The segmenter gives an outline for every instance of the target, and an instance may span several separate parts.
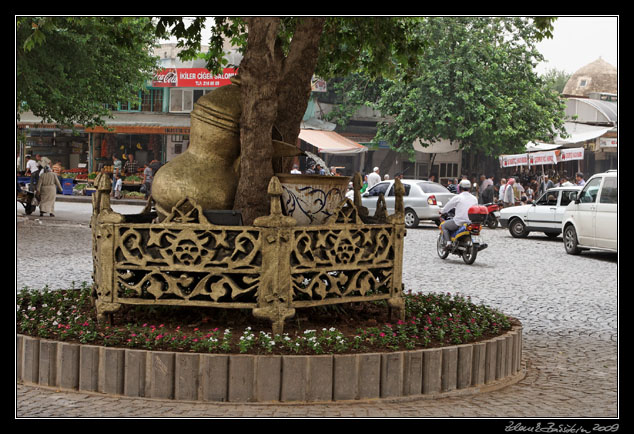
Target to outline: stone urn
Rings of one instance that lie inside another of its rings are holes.
[[[285,214],[294,218],[299,226],[320,225],[335,212],[338,206],[344,201],[350,177],[340,176],[303,175],[279,173],[275,175],[279,180],[283,188],[282,201],[283,210]]]
[[[238,181],[240,148],[239,129],[239,122],[241,111],[239,77],[232,77],[231,84],[219,88],[200,97],[191,113],[190,144],[186,151],[169,161],[157,173],[152,184],[152,196],[161,221],[180,200],[186,197],[193,199],[204,209],[226,210],[232,208]]]

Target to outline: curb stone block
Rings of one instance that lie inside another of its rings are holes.
[[[247,355],[230,355],[229,360],[228,396],[228,402],[248,402],[253,401],[254,377],[254,357]]]
[[[40,340],[38,371],[38,384],[46,386],[58,386],[57,379],[57,356],[58,342],[45,340]]]
[[[255,400],[259,402],[262,401],[276,401],[280,399],[280,386],[282,379],[282,356],[260,356],[255,359],[256,364],[255,369]]]
[[[308,368],[308,363],[309,357],[305,356],[283,356],[281,367],[282,373],[281,378],[280,401],[305,401],[307,393],[306,387]]]
[[[131,397],[145,397],[146,375],[148,352],[143,350],[125,350],[124,365],[124,395]]]
[[[404,352],[398,352],[396,353],[387,353],[381,355],[381,376],[380,381],[381,397],[394,397],[402,395],[403,385],[403,368]]]
[[[333,399],[333,355],[321,355],[319,356],[313,356],[308,359],[308,387],[306,399],[308,401],[329,401]]]
[[[57,350],[57,385],[62,388],[69,389],[78,389],[79,383],[79,344],[60,343]]]
[[[513,339],[514,341],[513,335],[509,335],[505,337],[505,345],[506,349],[505,360],[505,370],[503,374],[504,377],[510,376],[514,373],[513,368]]]
[[[154,398],[173,399],[174,395],[175,375],[175,353],[171,352],[151,351],[148,354],[148,371],[149,379],[146,383],[146,389],[150,389],[145,395]]]
[[[111,394],[124,395],[125,368],[125,354],[126,350],[119,348],[114,348],[100,347],[99,352],[99,366],[98,391]]]
[[[179,400],[186,400],[190,401],[198,399],[200,386],[199,381],[200,375],[200,354],[175,353],[174,366],[175,387],[174,388],[174,399]]]
[[[472,364],[472,377],[471,386],[479,386],[485,383],[486,362],[486,343],[477,343],[473,345]]]
[[[99,351],[100,347],[89,345],[81,345],[79,353],[79,373],[78,390],[96,392],[98,389],[99,367],[100,362]]]
[[[456,347],[452,347],[450,348],[443,348],[442,353],[442,366],[441,387],[441,391],[446,392],[455,390],[457,387],[457,373],[458,355],[458,351]]]
[[[496,338],[496,366],[495,379],[498,380],[504,377],[504,374],[506,370],[506,342],[505,338]]]
[[[381,391],[380,382],[382,377],[382,373],[381,369],[382,365],[381,354],[375,353],[370,353],[366,354],[358,354],[358,377],[359,381],[358,388],[358,399],[368,399],[380,397]]]
[[[423,353],[421,349],[417,351],[410,351],[405,353],[403,377],[403,395],[407,396],[414,395],[418,395],[422,393],[423,360]]]
[[[495,380],[496,376],[497,356],[497,340],[490,340],[486,342],[485,370],[485,385]]]
[[[23,343],[22,372],[23,381],[29,383],[37,383],[39,378],[39,357],[40,344],[39,339],[37,339],[25,335]]]
[[[16,377],[17,381],[23,381],[22,374],[23,357],[24,345],[24,337],[21,335],[17,335],[16,340]]]
[[[229,364],[229,355],[204,354],[201,356],[200,367],[201,375],[199,389],[200,387],[200,396],[203,401],[216,401],[225,402],[228,398]]]
[[[428,394],[437,393],[441,391],[442,360],[442,349],[430,349],[428,350],[423,350],[423,371],[422,394]]]
[[[333,390],[333,399],[338,400],[350,400],[357,399],[358,389],[358,357],[355,355],[334,355]]]
[[[474,348],[473,345],[459,345],[457,348],[458,353],[457,368],[457,389],[463,389],[469,387],[472,381],[473,357]]]

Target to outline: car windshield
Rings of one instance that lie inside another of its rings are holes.
[[[431,182],[419,182],[418,185],[422,190],[425,193],[450,193],[449,190],[440,184],[435,183]]]

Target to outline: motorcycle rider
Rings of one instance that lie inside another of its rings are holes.
[[[441,215],[448,212],[455,208],[455,215],[453,219],[445,221],[442,226],[443,234],[443,239],[446,245],[451,245],[450,234],[458,229],[464,224],[470,222],[468,215],[469,208],[478,204],[477,198],[470,193],[471,183],[467,178],[460,181],[458,188],[460,193],[450,199],[440,211]]]

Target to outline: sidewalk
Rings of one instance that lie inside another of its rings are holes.
[[[57,194],[56,201],[68,202],[85,203],[92,203],[92,196],[75,195],[71,195]],[[114,204],[139,205],[145,205],[146,200],[142,199],[128,199],[130,198],[116,199],[111,197],[111,202]]]

